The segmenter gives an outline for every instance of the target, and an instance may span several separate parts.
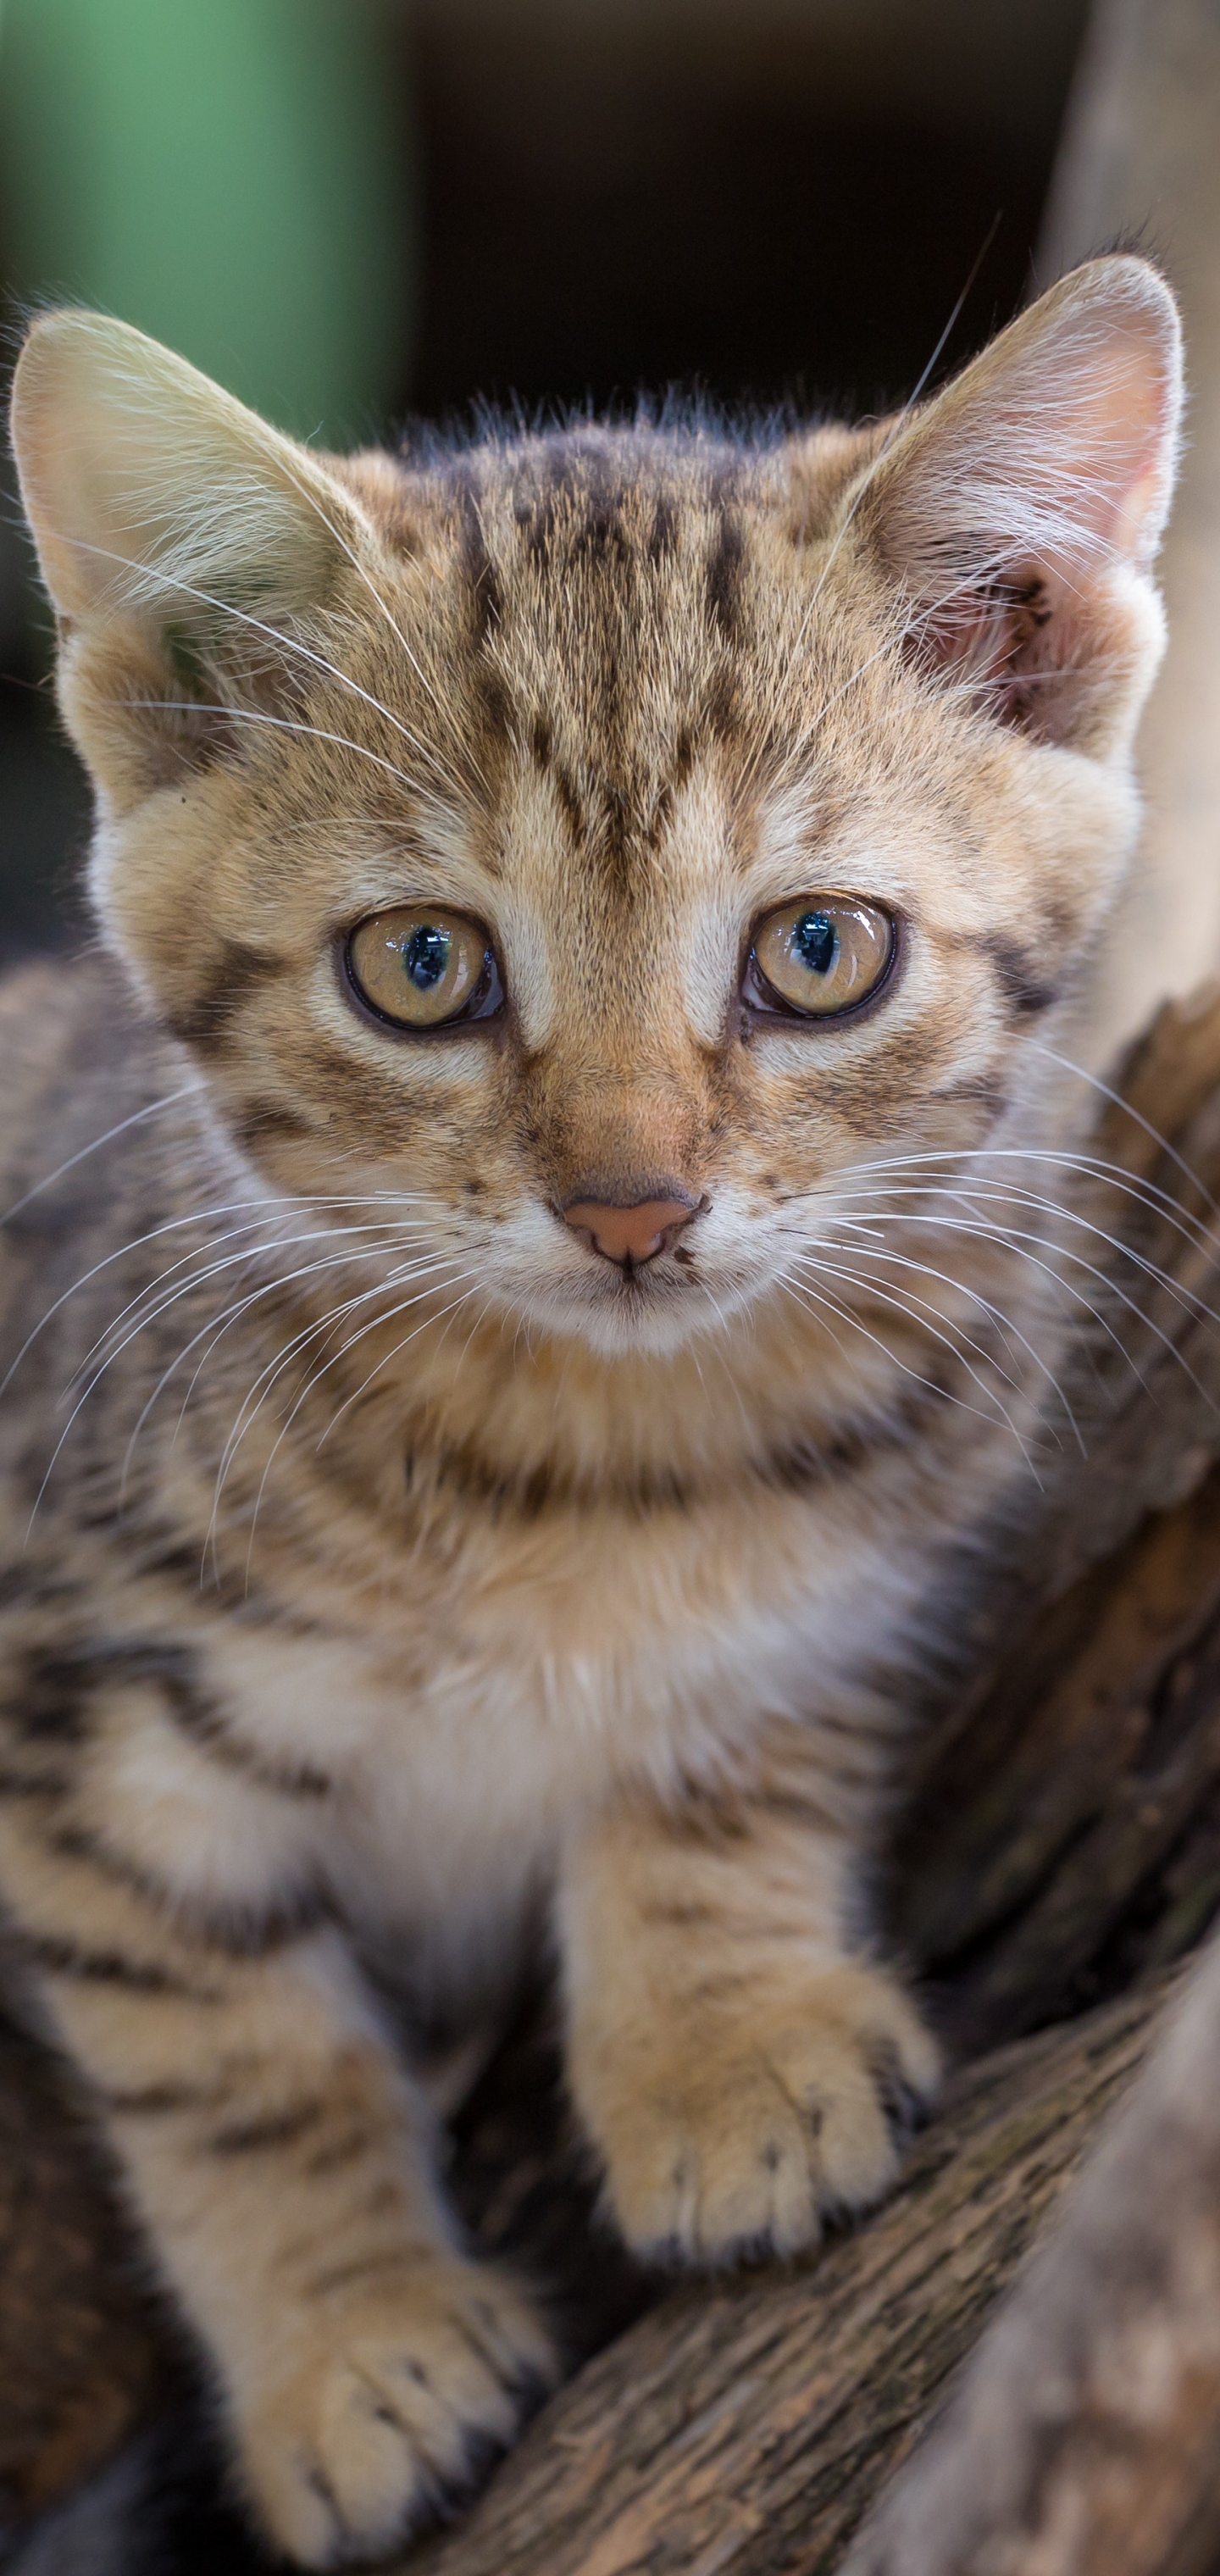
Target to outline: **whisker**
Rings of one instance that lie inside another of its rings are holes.
[[[834,1189],[836,1198],[854,1195],[840,1184],[880,1172],[896,1175],[917,1170],[932,1174],[952,1164],[1025,1161],[1097,1181],[1143,1208],[1220,1261],[1220,1238],[1174,1196],[1143,1176],[1136,1180],[1124,1167],[1099,1158],[1048,1148],[1008,1148],[989,1146],[953,1151],[946,1149],[847,1167]],[[1042,1196],[1041,1203],[1072,1222],[1090,1224],[1082,1209]],[[985,1179],[968,1183],[972,1191],[981,1194],[983,1188],[1000,1186]],[[1206,1199],[1207,1193],[1194,1175],[1188,1175]]]
[[[85,1405],[107,1371],[145,1327],[142,1320],[121,1341],[116,1348],[109,1351],[82,1391],[72,1409],[57,1442],[35,1498],[26,1531],[27,1545],[39,1509],[55,1466],[74,1425]],[[254,1293],[247,1302],[252,1305],[260,1297],[273,1293],[284,1281],[274,1278]],[[360,1257],[349,1253],[335,1257],[336,1261]],[[185,1293],[194,1282],[188,1282],[175,1296]],[[246,1260],[249,1256],[244,1253],[230,1258]],[[319,1268],[332,1266],[328,1263],[315,1265]]]
[[[213,1335],[192,1377],[179,1419],[179,1425],[202,1369],[227,1332],[269,1294],[320,1275],[329,1270],[347,1267],[356,1260],[382,1258],[386,1247],[379,1244],[354,1251],[349,1248],[318,1261],[307,1264],[288,1274],[277,1273],[273,1278],[214,1313],[192,1338],[185,1344],[161,1376],[141,1412],[128,1443],[120,1487],[121,1500],[134,1449],[146,1421],[164,1389],[201,1340]],[[346,1302],[353,1307],[384,1291],[401,1275],[401,1268]],[[200,1279],[193,1278],[157,1311],[160,1315],[181,1296],[232,1264],[217,1264]],[[256,1247],[254,1251],[231,1257],[247,1266],[262,1255],[264,1247]],[[318,1328],[312,1325],[303,1337]],[[282,1243],[271,1248],[286,1249]],[[305,1237],[294,1240],[317,1239]]]
[[[130,1239],[84,1273],[52,1303],[29,1336],[0,1383],[1,1395],[39,1334],[69,1300],[107,1268],[165,1235],[208,1223],[213,1218],[247,1206],[258,1211],[248,1224],[214,1237],[201,1251],[206,1255],[216,1244],[256,1230],[263,1224],[274,1221],[277,1208],[282,1223],[295,1214],[310,1210],[391,1204],[427,1204],[425,1199],[386,1193],[368,1193],[346,1198],[321,1194],[275,1199],[269,1197],[231,1202],[192,1211]],[[84,1366],[118,1324],[164,1281],[201,1254],[191,1250],[139,1291],[109,1324],[79,1365]],[[398,1230],[389,1219],[385,1221],[390,1231]],[[328,1231],[337,1235],[344,1230],[332,1227]]]
[[[1126,1099],[1103,1080],[1041,1042],[1030,1041],[1033,1050],[1086,1083],[1110,1104],[1121,1109],[1143,1133],[1165,1153],[1202,1197],[1215,1216],[1220,1216],[1220,1208],[1203,1182],[1165,1137]]]
[[[990,1398],[1024,1454],[1028,1455],[1025,1443],[1001,1398],[984,1380],[966,1356],[961,1344],[977,1349],[966,1335],[957,1340],[948,1332],[921,1318],[934,1312],[923,1299],[905,1297],[895,1290],[885,1291],[874,1281],[862,1278],[846,1269],[815,1260],[811,1264],[820,1276],[838,1277],[842,1282],[893,1308],[949,1351],[984,1396]],[[991,1363],[997,1376],[1011,1386],[1013,1382],[998,1364]],[[811,1256],[802,1256],[802,1268]]]
[[[968,1283],[924,1262],[915,1261],[888,1246],[874,1247],[852,1241],[852,1258],[888,1262],[934,1280],[967,1297],[991,1319],[1005,1336],[1012,1335],[1061,1403],[1072,1432],[1083,1454],[1085,1445],[1068,1398],[1052,1370],[1014,1320]],[[982,1346],[969,1337],[965,1345],[979,1357],[995,1365]],[[1006,1382],[1015,1388],[1018,1382],[1006,1372],[1000,1371]]]
[[[437,1321],[450,1314],[464,1301],[459,1295],[436,1316],[424,1318],[422,1323],[393,1347],[336,1411],[316,1445],[319,1452],[344,1413],[350,1409],[368,1389],[382,1369],[390,1364],[428,1322]],[[348,1351],[381,1323],[393,1320],[394,1314],[408,1311],[419,1299],[409,1299],[385,1316],[379,1316],[362,1326],[334,1356],[334,1360],[326,1364],[327,1368],[346,1356]],[[474,1271],[459,1273],[459,1284],[463,1286],[478,1277]]]
[[[977,1185],[970,1195],[985,1202],[990,1195],[1001,1205],[1021,1206],[1044,1213],[1095,1237],[1168,1295],[1181,1308],[1203,1321],[1220,1327],[1220,1314],[1183,1281],[1162,1268],[1133,1246],[1077,1211],[1036,1193],[1021,1191],[989,1192],[985,1185]],[[1067,1244],[1053,1238],[1031,1235],[1025,1238],[1081,1264],[1125,1303],[1129,1303],[1114,1273],[1098,1270]],[[951,1232],[958,1221],[939,1215],[930,1218],[893,1212],[877,1212],[877,1224],[905,1222]],[[1000,1227],[999,1237],[1018,1243],[1023,1239],[1020,1228]],[[939,1201],[944,1194],[933,1189],[926,1194]],[[920,1196],[918,1187],[912,1187],[908,1195]],[[1132,1308],[1146,1321],[1143,1309]]]
[[[124,1244],[106,1255],[78,1278],[52,1302],[28,1336],[0,1381],[0,1396],[4,1393],[35,1341],[70,1299],[107,1269],[160,1237],[206,1221],[206,1215],[193,1214],[169,1220]],[[232,1202],[230,1206],[255,1205],[254,1201]]]
[[[108,1144],[137,1126],[202,1089],[202,1082],[196,1078],[172,1092],[132,1113],[65,1160],[54,1171],[38,1181],[0,1215],[0,1226],[7,1224],[38,1197],[80,1164]]]
[[[275,1359],[259,1372],[242,1403],[222,1453],[219,1471],[222,1481],[241,1441],[266,1400],[276,1379],[295,1354],[296,1348],[314,1337],[317,1326],[301,1327]],[[428,1277],[440,1269],[453,1268],[456,1256],[436,1254],[407,1273],[398,1272],[398,1285],[404,1278]],[[391,1291],[392,1281],[385,1278],[346,1302],[353,1309]],[[250,1411],[251,1399],[261,1386],[263,1390]],[[370,1330],[376,1325],[373,1317]]]
[[[830,1310],[880,1352],[890,1365],[927,1392],[995,1428],[996,1417],[995,1411],[987,1411],[918,1371],[902,1360],[880,1336],[864,1325],[863,1320],[848,1307],[825,1297],[802,1282],[798,1285],[790,1275],[781,1275],[780,1284],[793,1296],[819,1306],[829,1304]],[[1041,1489],[1041,1482],[1026,1444],[1010,1422],[1014,1438],[1023,1458]]]
[[[160,587],[187,596],[267,638],[278,651],[291,651],[345,687],[391,725],[434,768],[442,784],[460,796],[460,787],[436,754],[393,713],[338,666],[283,630],[188,582],[182,575],[162,572],[158,566],[139,564],[131,557],[75,536],[68,538],[60,531],[65,542],[156,581]],[[192,711],[198,711],[197,702],[192,702]]]
[[[419,784],[393,763],[347,736],[306,723],[273,716],[263,712],[227,705],[221,710],[226,720],[268,727],[343,747],[380,769],[414,793]],[[180,712],[190,714],[210,711],[205,701],[167,701],[142,697],[137,699],[109,700],[110,705],[152,711]]]
[[[355,1235],[374,1231],[383,1239],[359,1252],[346,1247],[332,1256],[332,1263],[378,1256],[385,1251],[384,1231],[395,1238],[401,1229],[391,1226],[383,1228],[321,1228],[297,1235],[277,1235],[262,1244],[249,1245],[218,1260],[207,1259],[202,1269],[190,1270],[174,1289],[158,1300],[155,1289],[186,1264],[178,1263],[147,1291],[142,1291],[107,1327],[78,1366],[66,1392],[70,1392],[81,1372],[119,1329],[128,1316],[134,1313],[137,1319],[133,1326],[107,1354],[98,1375],[146,1329],[184,1297],[238,1263],[247,1263],[268,1253],[278,1253],[310,1242],[325,1241],[332,1242],[348,1233]],[[145,1306],[146,1298],[153,1301]]]
[[[257,1521],[266,1485],[278,1451],[304,1403],[331,1367],[337,1365],[367,1334],[418,1304],[429,1292],[425,1290],[395,1307],[370,1319],[310,1376],[285,1421],[266,1461],[255,1500],[246,1560],[246,1581],[248,1586]],[[381,1368],[388,1366],[429,1323],[441,1320],[464,1301],[464,1289],[476,1277],[474,1272],[458,1272],[458,1293],[450,1307],[442,1307],[437,1315],[428,1315],[388,1352],[358,1388],[332,1416],[315,1447],[318,1453],[343,1415],[373,1383]],[[218,1488],[212,1523],[213,1529],[221,1495]]]
[[[1134,1364],[1114,1329],[1099,1307],[1093,1305],[1081,1289],[1064,1280],[1048,1261],[1041,1260],[1024,1246],[1035,1242],[1050,1251],[1063,1250],[1065,1259],[1072,1256],[1052,1238],[1039,1237],[997,1224],[978,1223],[977,1212],[972,1212],[972,1221],[966,1224],[957,1219],[938,1219],[933,1221],[938,1227],[1005,1249],[1015,1249],[1018,1258],[1025,1260],[1075,1304],[1080,1304],[1111,1341],[1130,1366]],[[897,1211],[886,1213],[873,1220],[843,1220],[853,1227],[859,1223],[902,1223],[927,1228],[927,1218]],[[898,1258],[888,1252],[885,1257]]]
[[[1126,1291],[1112,1271],[1103,1270],[1067,1243],[1006,1224],[987,1227],[938,1214],[931,1219],[897,1210],[876,1212],[875,1225],[906,1223],[941,1232],[957,1232],[1013,1249],[1019,1258],[1035,1260],[1023,1247],[1032,1243],[1079,1268],[1124,1306],[1176,1361],[1211,1411],[1218,1410],[1216,1401],[1176,1343]],[[1078,1212],[1026,1190],[996,1192],[976,1183],[971,1194],[981,1200],[994,1195],[1003,1204],[1017,1204],[1044,1210],[1062,1221],[1078,1225],[1127,1260],[1194,1320],[1220,1326],[1220,1316],[1195,1292]],[[1040,1263],[1063,1291],[1075,1296],[1110,1338],[1140,1384],[1145,1383],[1142,1374],[1103,1314],[1059,1273]],[[912,1185],[899,1195],[942,1197],[941,1192]],[[842,1219],[848,1225],[869,1221]]]

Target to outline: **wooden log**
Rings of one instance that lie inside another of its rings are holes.
[[[1085,2024],[1031,2038],[956,2076],[940,2116],[914,2145],[900,2189],[867,2227],[833,2240],[806,2262],[679,2288],[596,2359],[547,2409],[462,2526],[395,2562],[403,2576],[701,2576],[828,2576],[887,2469],[898,2459],[1065,2187],[1105,2113],[1138,2066],[1159,2001],[1160,1986],[1105,2008]]]
[[[1058,2224],[1015,2297],[987,2333],[944,2420],[897,2480],[846,2562],[843,2576],[1212,2576],[1220,2557],[1220,1943],[1214,1942],[1121,2116],[1068,2199]]]

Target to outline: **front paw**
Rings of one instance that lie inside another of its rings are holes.
[[[239,2440],[247,2492],[277,2549],[305,2568],[328,2569],[383,2553],[470,2481],[484,2458],[512,2441],[527,2403],[554,2377],[553,2353],[540,2321],[510,2284],[489,2269],[421,2250],[398,2269],[389,2264],[383,2286],[335,2319],[311,2318],[297,2330],[295,2365],[283,2379],[256,2387],[240,2411]]]
[[[898,2129],[936,2091],[939,2053],[898,1986],[879,1970],[847,1966],[771,1992],[744,1987],[729,1998],[696,2002],[653,2025],[580,2048],[577,2092],[605,2162],[607,2195],[619,2228],[633,2249],[650,2258],[713,2262],[746,2252],[791,2254],[817,2240],[824,2213],[862,2209],[882,2195],[897,2173]]]

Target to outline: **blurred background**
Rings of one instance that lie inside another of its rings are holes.
[[[698,386],[729,402],[870,411],[910,392],[960,302],[936,369],[947,373],[1025,300],[1034,282],[1057,150],[1088,30],[1086,0],[0,0],[0,261],[10,358],[31,307],[80,300],[114,311],[170,343],[281,425],[329,444],[392,438],[410,417],[467,419],[474,398],[629,406],[641,387]],[[81,936],[73,890],[87,829],[87,793],[58,732],[48,681],[49,634],[8,476],[0,525],[0,952]],[[1145,20],[1202,0],[1126,0]]]
[[[728,400],[871,409],[908,391],[929,358],[998,215],[999,224],[943,358],[951,366],[1022,301],[1081,28],[1084,0],[705,0],[167,0],[0,0],[0,262],[12,359],[25,313],[43,301],[84,301],[117,313],[171,344],[282,426],[331,444],[392,438],[407,416],[466,417],[473,397],[629,405],[640,388],[699,385]],[[87,828],[87,792],[58,733],[48,682],[49,627],[8,480],[0,558],[0,946],[5,954],[80,934],[72,893]]]

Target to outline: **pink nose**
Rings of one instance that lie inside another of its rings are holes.
[[[618,1206],[590,1201],[575,1202],[564,1210],[566,1224],[590,1238],[594,1249],[613,1262],[640,1264],[655,1256],[689,1220],[695,1211],[690,1205],[678,1200],[651,1199],[631,1206]]]

